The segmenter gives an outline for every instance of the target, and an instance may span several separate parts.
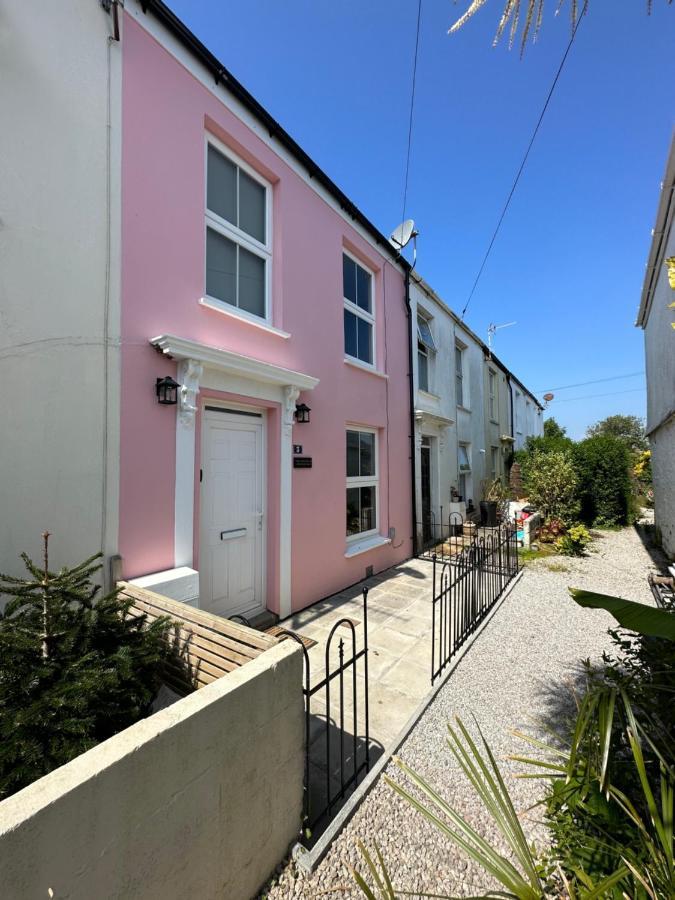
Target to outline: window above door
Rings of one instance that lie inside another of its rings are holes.
[[[359,362],[364,365],[375,368],[375,320],[373,288],[374,279],[373,274],[343,250],[343,289],[344,311],[344,349],[345,357]]]
[[[213,138],[209,137],[206,143],[206,192],[205,215],[206,236],[205,285],[207,298],[244,317],[266,322],[270,320],[270,294],[272,255],[271,226],[271,204],[272,186],[246,164]]]

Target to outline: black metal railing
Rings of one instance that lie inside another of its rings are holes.
[[[422,525],[421,544],[418,548],[418,557],[431,560],[434,556],[442,560],[449,559],[462,551],[467,542],[464,532],[465,519],[459,512],[452,512],[444,517],[443,512],[443,507],[440,507],[438,518],[434,512],[427,513],[423,516]]]
[[[468,638],[472,634],[518,572],[518,544],[516,523],[508,521],[492,529],[483,529],[459,552],[448,558],[433,554],[432,650],[431,679],[433,684]]]
[[[278,636],[286,636],[296,641],[302,648],[304,660],[303,694],[305,707],[305,749],[303,822],[302,837],[310,845],[357,785],[362,774],[371,768],[371,750],[369,733],[367,587],[363,588],[363,645],[358,649],[356,623],[345,617],[336,622],[331,629],[325,647],[323,676],[318,683],[312,684],[310,655],[299,634],[284,629],[278,632]],[[332,656],[331,650],[338,629],[348,629],[347,641],[340,634],[337,645],[337,661]],[[357,678],[357,668],[361,664],[364,678]]]

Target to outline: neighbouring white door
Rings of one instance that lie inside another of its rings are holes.
[[[207,405],[204,410],[202,440],[201,518],[199,563],[200,575],[200,608],[227,617],[236,614],[253,615],[264,610],[264,419],[262,413],[233,410]]]

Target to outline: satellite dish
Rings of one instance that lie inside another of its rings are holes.
[[[395,248],[402,249],[408,244],[412,237],[418,235],[414,228],[414,221],[410,219],[405,221],[394,230],[390,237],[390,242]]]
[[[543,398],[547,403],[553,400],[554,398],[554,394],[552,393],[548,393],[544,394]]]

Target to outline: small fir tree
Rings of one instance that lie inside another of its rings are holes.
[[[44,533],[43,568],[38,568],[26,554],[21,554],[30,577],[23,579],[0,575],[0,595],[10,596],[4,612],[0,611],[0,800],[146,716],[161,682],[162,669],[167,653],[168,619],[147,622],[145,616],[128,617],[132,600],[120,597],[117,589],[98,599],[99,587],[90,580],[101,567],[98,553],[74,568],[64,568],[56,574],[48,569],[48,532]]]

